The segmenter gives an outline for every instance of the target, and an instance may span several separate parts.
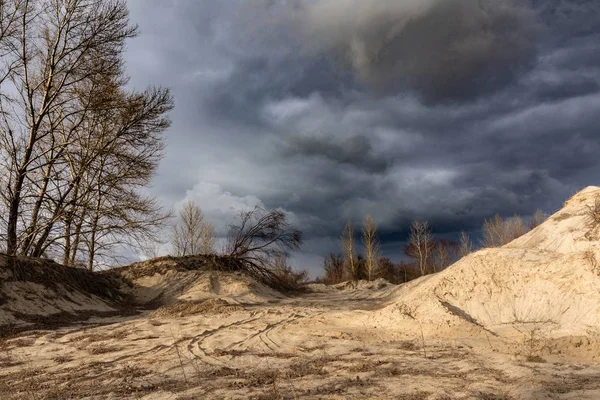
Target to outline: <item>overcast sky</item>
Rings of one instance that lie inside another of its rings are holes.
[[[127,62],[132,86],[141,89],[151,84],[171,87],[176,101],[172,126],[166,135],[167,151],[151,191],[169,208],[176,208],[188,199],[195,200],[222,235],[234,214],[257,205],[285,210],[305,235],[304,253],[295,257],[295,265],[318,272],[322,256],[338,249],[338,237],[347,218],[358,224],[370,212],[380,227],[386,255],[399,259],[410,220],[428,220],[437,236],[451,236],[464,229],[476,235],[484,219],[496,213],[530,215],[538,208],[553,214],[572,193],[586,186],[599,184],[600,150],[600,0],[227,0],[130,0],[131,21],[140,27],[141,35],[128,43]]]

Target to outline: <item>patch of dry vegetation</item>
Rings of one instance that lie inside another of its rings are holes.
[[[595,223],[600,223],[600,197],[596,197],[591,205],[587,205],[587,213]]]
[[[149,317],[153,318],[168,317],[182,317],[200,314],[227,314],[243,310],[244,306],[230,304],[222,299],[217,298],[200,301],[180,301],[167,305],[161,307],[149,314]]]
[[[96,355],[117,352],[122,350],[123,348],[119,346],[97,345],[89,347],[88,346],[87,351],[91,354]]]
[[[107,271],[94,273],[84,269],[64,266],[48,259],[19,256],[12,257],[0,254],[0,269],[6,269],[9,273],[8,281],[23,281],[37,283],[58,291],[68,290],[96,296],[111,303],[123,304],[131,300],[120,289],[121,284],[132,285],[113,271]]]

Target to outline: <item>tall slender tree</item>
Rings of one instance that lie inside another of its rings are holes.
[[[421,275],[425,275],[430,265],[433,247],[433,236],[427,222],[415,221],[411,225],[410,230],[409,243],[406,249],[406,254],[415,260],[420,271]]]
[[[365,267],[368,280],[371,281],[380,256],[380,246],[377,234],[377,227],[371,215],[367,213],[363,226],[362,237],[365,259]]]
[[[463,231],[461,231],[459,242],[459,253],[461,257],[464,257],[468,255],[472,252],[473,248],[472,242],[467,232]]]
[[[209,222],[205,220],[201,209],[192,200],[188,200],[183,206],[179,214],[179,219],[172,228],[172,244],[176,255],[181,256],[199,254],[210,254],[214,252],[215,242],[213,225]]]
[[[359,279],[359,266],[358,261],[356,257],[356,251],[354,237],[354,230],[352,224],[350,220],[348,220],[345,226],[341,237],[342,251],[345,257],[347,265],[348,271],[350,274],[351,278],[355,281]]]

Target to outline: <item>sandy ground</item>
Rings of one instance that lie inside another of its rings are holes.
[[[135,316],[91,319],[84,324],[56,329],[27,332],[0,342],[0,392],[5,399],[196,399],[363,398],[427,399],[600,399],[600,364],[592,361],[577,362],[558,355],[541,357],[536,354],[541,339],[524,334],[521,341],[512,341],[511,346],[492,335],[478,339],[472,335],[443,341],[425,336],[411,338],[401,328],[378,323],[373,313],[393,300],[399,288],[381,283],[363,284],[358,289],[315,287],[315,292],[295,297],[274,299],[261,304],[232,304],[218,298],[199,302],[177,303]]]
[[[214,272],[215,257],[161,258],[96,275],[36,260],[20,260],[26,269],[11,268],[5,256],[0,261],[0,307],[0,399],[293,399],[298,398],[329,399],[600,399],[600,187],[588,187],[568,200],[564,207],[537,228],[501,248],[483,249],[467,256],[445,270],[396,287],[384,281],[339,284],[334,287],[311,285],[308,293],[288,297],[239,273]],[[26,272],[25,279],[13,279]]]

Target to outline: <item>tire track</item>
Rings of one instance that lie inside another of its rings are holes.
[[[243,325],[254,322],[261,319],[264,315],[260,314],[255,316],[228,324],[219,326],[213,329],[209,329],[196,336],[193,337],[187,346],[187,351],[200,361],[211,366],[220,366],[218,367],[226,366],[227,364],[215,357],[208,354],[205,349],[201,347],[201,342],[212,335],[219,333],[227,329],[243,326]],[[199,350],[200,354],[197,354],[194,350]]]

